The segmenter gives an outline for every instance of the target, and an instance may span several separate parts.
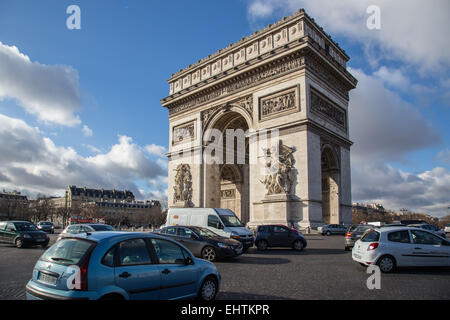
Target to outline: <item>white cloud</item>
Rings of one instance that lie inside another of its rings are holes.
[[[132,138],[125,136],[119,136],[118,141],[108,152],[89,157],[82,157],[73,148],[57,146],[52,140],[42,135],[38,128],[31,127],[22,120],[8,117],[0,114],[0,173],[1,171],[0,182],[5,189],[19,189],[24,190],[32,194],[43,193],[51,195],[62,195],[67,186],[72,184],[97,188],[106,188],[127,189],[133,191],[137,198],[142,198],[135,181],[139,180],[152,181],[162,181],[162,184],[157,191],[161,192],[166,181],[167,170],[146,156],[144,149],[133,142]],[[152,191],[150,187],[148,192]]]
[[[322,26],[326,31],[334,36],[342,35],[359,42],[370,52],[374,45],[378,46],[385,57],[400,59],[406,62],[413,63],[423,70],[430,70],[439,71],[441,67],[450,67],[450,56],[449,52],[450,44],[450,25],[448,21],[448,14],[450,10],[450,2],[446,0],[430,0],[425,3],[420,0],[315,0],[251,0],[248,7],[248,13],[251,21],[256,21],[275,14],[280,15],[288,15],[302,8]],[[378,5],[381,10],[381,30],[370,30],[365,26],[370,14],[365,13],[369,5]]]
[[[163,157],[166,152],[167,154],[167,150],[165,147],[153,144],[151,144],[145,146],[145,150],[150,154],[155,155],[162,157]]]
[[[100,149],[92,145],[88,144],[82,144],[82,146],[90,150],[91,152],[96,153],[101,153],[104,152]]]
[[[37,117],[40,121],[72,127],[81,124],[79,117],[75,114],[80,108],[78,73],[72,67],[61,65],[45,65],[38,62],[32,62],[29,57],[19,51],[18,47],[5,45],[0,42],[0,99],[9,98],[16,99],[17,103],[29,113]]]
[[[401,162],[411,164],[409,156],[412,152],[425,149],[438,144],[441,140],[439,133],[433,127],[417,110],[413,105],[402,100],[400,96],[386,87],[387,74],[396,72],[386,70],[375,75],[368,75],[358,69],[349,70],[359,81],[357,88],[351,92],[349,111],[349,123],[351,139],[354,143],[351,150],[352,172],[352,193],[353,201],[360,202],[375,202],[383,204],[386,208],[398,210],[402,207],[440,216],[445,215],[450,193],[450,173],[447,169],[438,167],[419,173],[411,173],[397,169],[388,162]],[[446,156],[443,151],[441,157]]]
[[[93,135],[93,131],[86,125],[84,125],[82,129],[83,134],[87,137],[89,137]]]
[[[396,169],[386,163],[371,161],[363,163],[361,162],[352,166],[352,188],[353,200],[359,202],[373,202],[380,203],[387,208],[395,210],[405,208],[419,212],[429,213],[438,216],[446,216],[447,208],[450,204],[448,196],[450,193],[450,171],[441,167],[437,167],[431,170],[425,171],[418,174],[413,174]]]
[[[410,82],[409,80],[400,70],[396,69],[390,69],[384,66],[381,66],[375,73],[374,71],[374,75],[385,83],[394,88],[397,88],[403,90],[410,88]]]
[[[376,77],[365,74],[362,70],[349,68],[349,71],[359,80],[357,88],[350,93],[349,119],[350,137],[355,143],[352,149],[353,159],[378,159],[398,161],[402,161],[409,152],[426,148],[435,145],[441,141],[439,134],[431,123],[425,119],[421,113],[412,105],[404,100],[396,93],[386,88],[382,80]]]

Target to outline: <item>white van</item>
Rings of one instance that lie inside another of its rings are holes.
[[[165,226],[180,225],[205,227],[221,236],[238,240],[243,244],[243,249],[245,251],[252,246],[254,241],[252,232],[244,226],[232,210],[228,209],[212,208],[169,208]]]

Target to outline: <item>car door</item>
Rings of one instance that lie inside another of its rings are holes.
[[[189,249],[190,252],[196,256],[200,256],[204,244],[203,241],[198,240],[198,237],[191,229],[183,227],[178,227],[177,229],[177,233],[178,237],[177,240],[182,244]]]
[[[161,279],[161,289],[160,298],[164,300],[177,299],[193,296],[197,294],[196,289],[200,271],[195,264],[186,264],[186,258],[190,256],[182,247],[171,241],[160,239],[150,239],[159,263],[159,268]]]
[[[224,237],[229,237],[229,233],[228,235],[224,230],[224,227],[218,216],[214,215],[208,215],[207,225],[210,230]]]
[[[7,223],[5,222],[0,222],[0,242],[4,242],[5,240],[5,235],[6,227]]]
[[[282,247],[286,246],[289,241],[289,229],[283,226],[272,226],[272,231],[269,237],[269,245],[275,247]]]
[[[157,261],[152,260],[148,242],[141,238],[136,238],[120,242],[115,248],[115,256],[116,266],[114,272],[115,281],[116,285],[126,291],[131,299],[136,300],[151,300],[160,298],[161,277],[160,270]]]
[[[387,243],[389,251],[395,258],[398,266],[411,266],[415,265],[414,257],[412,257],[413,251],[413,247],[408,230],[398,230],[400,231],[395,231],[387,233]]]
[[[450,246],[446,245],[447,241],[433,234],[433,233],[422,230],[410,230],[413,241],[413,252],[412,256],[415,261],[415,265],[420,266],[450,266]]]
[[[7,223],[6,229],[4,234],[5,238],[5,242],[12,243],[14,244],[15,238],[16,238],[18,234],[15,226],[14,223]]]

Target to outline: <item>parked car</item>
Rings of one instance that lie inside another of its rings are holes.
[[[347,251],[353,248],[354,244],[366,231],[371,229],[375,229],[375,227],[374,226],[362,224],[363,225],[353,225],[348,229],[346,234],[345,237],[345,250]]]
[[[108,231],[114,231],[113,227],[109,225],[96,223],[92,223],[88,224],[74,224],[70,225],[65,229],[61,232],[56,241],[58,241],[65,237],[72,237],[81,233],[101,232]]]
[[[158,299],[165,300],[190,298],[197,297],[204,300],[213,300],[218,292],[221,279],[219,272],[211,262],[195,258],[189,250],[177,242],[162,236],[151,233],[123,232],[99,232],[88,234],[79,234],[75,237],[62,239],[47,250],[37,262],[34,268],[31,279],[26,286],[27,299],[80,300],[95,300],[99,299],[108,300],[147,300]]]
[[[329,236],[333,234],[341,234],[345,235],[347,232],[347,227],[343,225],[337,224],[329,224],[327,225],[326,225],[318,227],[318,232],[322,234],[322,235],[326,235]]]
[[[26,221],[0,221],[0,242],[13,244],[17,247],[20,248],[39,245],[43,248],[47,247],[49,242],[49,238],[45,232],[39,230],[33,223]]]
[[[446,237],[446,235],[445,231],[433,225],[427,224],[412,224],[408,226],[411,227],[419,228],[430,231],[444,238]]]
[[[165,226],[172,226],[179,225],[204,227],[221,236],[234,239],[240,241],[243,246],[243,251],[246,252],[248,248],[252,247],[254,243],[253,233],[248,229],[244,225],[234,213],[231,209],[209,208],[169,208]]]
[[[242,254],[243,250],[242,243],[236,240],[220,236],[205,228],[190,226],[174,226],[170,227],[165,227],[158,231],[158,233],[180,242],[185,246],[196,256],[209,261],[215,261],[221,259],[233,257]]]
[[[446,234],[449,233],[450,233],[450,223],[448,224],[447,224],[445,228],[444,229],[444,230]]]
[[[367,231],[356,243],[352,251],[352,260],[366,266],[373,264],[378,265],[381,271],[386,273],[394,271],[396,267],[417,266],[450,266],[450,242],[443,238],[438,236],[431,232],[417,228],[405,227],[393,227],[389,228],[381,228],[374,230]]]
[[[39,221],[37,225],[38,229],[43,230],[41,231],[47,232],[53,234],[54,234],[54,226],[52,222],[46,221]]]
[[[258,226],[256,235],[255,244],[257,247],[257,249],[263,251],[270,247],[289,247],[299,251],[301,251],[307,246],[307,242],[304,236],[297,230],[289,228],[283,225],[261,225],[263,226]]]

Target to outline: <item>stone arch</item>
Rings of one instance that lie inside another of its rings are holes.
[[[339,196],[340,188],[340,173],[339,158],[333,147],[327,144],[322,147],[321,154],[321,166],[322,188],[322,218],[325,223],[339,224],[340,220],[340,200]]]
[[[234,138],[233,147],[227,145],[226,137],[225,133],[227,129],[242,129],[245,134],[252,122],[252,120],[247,111],[239,106],[230,104],[213,113],[210,118],[206,121],[203,134],[204,152],[209,152],[208,145],[212,140],[216,141],[206,129],[218,129],[223,135],[222,145],[214,150],[214,153],[218,152],[222,152],[222,163],[209,163],[205,160],[204,169],[204,188],[205,207],[218,207],[230,209],[245,223],[249,221],[249,160],[248,151],[249,153],[248,138],[244,137],[244,146],[241,140]]]

